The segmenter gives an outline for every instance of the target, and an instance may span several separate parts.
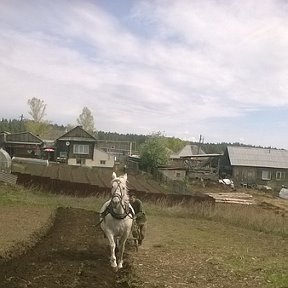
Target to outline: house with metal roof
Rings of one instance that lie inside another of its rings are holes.
[[[288,181],[288,150],[283,150],[263,148],[245,147],[228,146],[220,162],[220,174],[223,178],[232,177],[234,183],[250,186],[257,185],[267,185],[273,187],[281,187],[281,185],[287,185]]]

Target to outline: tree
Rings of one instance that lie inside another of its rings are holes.
[[[25,128],[32,133],[39,136],[44,137],[49,129],[49,122],[45,121],[44,118],[46,109],[46,105],[43,100],[34,97],[31,99],[29,99],[27,103],[28,103],[30,109],[31,110],[27,112],[32,116],[32,120],[26,120],[25,123]]]
[[[183,147],[184,149],[185,143],[186,142],[178,138],[172,137],[168,138],[166,138],[167,142],[167,148],[168,148],[174,152],[177,152],[180,151]]]
[[[90,133],[95,133],[94,120],[94,118],[90,110],[86,107],[85,106],[82,110],[82,113],[80,114],[78,120],[77,118],[77,123],[82,126],[82,128]]]
[[[46,109],[46,105],[43,100],[33,97],[33,98],[28,100],[28,104],[30,108],[30,111],[28,112],[32,117],[33,121],[38,122],[42,122],[44,118]]]
[[[165,137],[159,132],[151,134],[145,142],[145,143],[140,146],[140,154],[141,158],[140,162],[141,168],[149,172],[153,173],[157,167],[167,164],[167,163],[169,159],[169,154],[167,150],[167,142]]]

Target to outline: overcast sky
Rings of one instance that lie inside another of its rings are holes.
[[[153,1],[119,0],[70,1],[60,0],[51,1],[43,0],[0,0],[0,83],[1,95],[0,118],[19,119],[21,114],[29,118],[27,100],[35,97],[43,100],[47,106],[45,119],[59,125],[75,124],[85,105],[93,112],[96,130],[122,133],[149,134],[160,131],[167,136],[174,136],[185,140],[198,141],[200,133],[208,143],[232,142],[288,149],[288,2],[283,0],[166,0]]]

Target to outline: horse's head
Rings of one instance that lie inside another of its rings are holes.
[[[117,177],[116,173],[114,172],[113,171],[111,185],[112,186],[111,193],[111,200],[113,207],[118,206],[119,202],[120,203],[123,205],[129,201],[128,193],[127,188],[127,173],[121,176]]]

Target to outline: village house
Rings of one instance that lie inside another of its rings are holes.
[[[271,149],[265,148],[237,147],[235,146],[228,146],[220,162],[220,175],[224,178],[232,178],[236,185],[249,186],[263,185],[278,189],[280,186],[288,184],[288,151],[286,150]]]
[[[219,154],[206,154],[200,146],[195,144],[187,144],[177,153],[171,154],[169,164],[169,168],[161,168],[160,171],[167,177],[172,180],[184,180],[186,176],[191,179],[205,179],[218,180],[218,165],[219,157],[223,155]]]
[[[9,154],[11,158],[14,157],[38,158],[42,157],[41,156],[41,151],[43,144],[43,140],[29,132],[12,133],[6,132],[1,132],[0,135],[0,148],[3,148]]]
[[[77,165],[93,167],[114,167],[114,156],[96,147],[97,142],[96,138],[92,135],[86,131],[80,126],[75,127],[60,137],[55,141],[56,157],[57,161],[71,165]]]

